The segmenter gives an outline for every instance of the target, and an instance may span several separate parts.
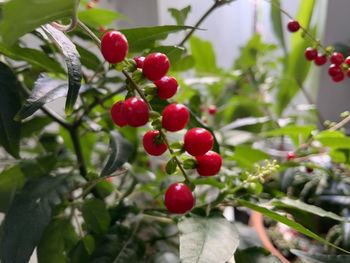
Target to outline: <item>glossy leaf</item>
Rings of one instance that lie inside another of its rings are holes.
[[[169,8],[168,10],[173,18],[176,20],[177,25],[184,25],[186,20],[188,16],[191,11],[191,7],[190,5],[185,7],[184,8],[179,10],[174,8]]]
[[[106,207],[105,203],[102,200],[98,199],[89,199],[84,202],[82,209],[82,213],[87,229],[93,233],[98,234],[105,234],[108,230],[110,223],[111,219]]]
[[[81,21],[86,24],[93,27],[107,26],[112,24],[116,19],[123,17],[122,15],[114,11],[106,9],[102,9],[94,7],[94,8],[83,10],[78,12],[78,16]]]
[[[237,162],[239,166],[244,167],[249,169],[253,169],[255,164],[261,161],[270,159],[270,156],[264,152],[261,151],[257,149],[252,148],[251,146],[245,145],[239,145],[235,147],[235,151],[233,157],[231,158]]]
[[[189,218],[186,217],[177,224],[180,232],[180,261],[184,263],[190,263],[194,262],[201,263],[207,263],[226,262],[232,257],[239,244],[239,235],[234,225],[225,219],[220,217],[204,218],[195,217]]]
[[[306,252],[294,249],[291,249],[291,252],[300,258],[306,260],[307,262],[314,263],[341,263],[350,262],[350,256],[348,255],[330,255],[320,254],[306,253]]]
[[[177,163],[175,159],[176,158],[172,158],[167,162],[166,167],[166,173],[170,175],[174,173],[175,173],[175,172],[177,168]]]
[[[286,46],[284,36],[285,28],[282,24],[282,13],[280,10],[280,0],[272,0],[270,12],[273,29],[276,36],[284,50],[286,53]]]
[[[235,254],[235,263],[279,263],[281,262],[278,258],[271,255],[268,251],[263,248],[259,247],[252,247],[242,250],[238,250]]]
[[[190,40],[190,44],[191,52],[195,62],[195,69],[200,72],[205,72],[209,73],[216,72],[218,71],[214,49],[211,43],[208,41],[201,40],[200,38],[192,36]]]
[[[77,44],[75,44],[77,49],[79,53],[81,58],[80,57],[81,62],[85,67],[94,71],[97,70],[101,63],[100,59],[92,52],[86,48],[81,46]]]
[[[14,157],[17,158],[19,157],[21,126],[20,122],[14,120],[14,118],[21,106],[20,91],[20,85],[18,82],[16,77],[10,68],[6,65],[0,62],[0,125],[0,145],[3,146],[6,151]]]

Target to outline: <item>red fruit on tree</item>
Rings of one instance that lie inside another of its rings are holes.
[[[318,54],[316,58],[314,60],[315,64],[319,66],[324,65],[327,61],[327,56],[324,54]]]
[[[197,162],[196,169],[199,175],[204,176],[212,176],[218,174],[221,168],[222,163],[222,159],[220,155],[217,153],[213,151],[208,151],[207,153],[201,156],[197,156],[196,159]]]
[[[188,110],[187,107],[181,104],[174,103],[169,105],[163,110],[162,119],[162,126],[167,130],[173,132],[178,131],[184,128],[187,124],[189,120],[190,115]]]
[[[184,137],[184,147],[187,152],[193,156],[199,156],[203,155],[213,148],[214,141],[213,137],[211,133],[205,129],[201,128],[193,128],[189,130],[188,130]]]
[[[142,69],[143,67],[143,63],[145,59],[146,58],[142,56],[138,56],[133,58],[136,63],[137,68]]]
[[[350,67],[347,71],[347,75],[350,79]]]
[[[345,77],[345,74],[342,72],[334,76],[332,76],[332,80],[337,83],[343,81]]]
[[[328,73],[331,76],[335,76],[342,73],[342,70],[340,66],[338,65],[332,64],[329,66]]]
[[[294,20],[290,20],[287,25],[288,30],[293,33],[298,31],[300,29],[300,25],[298,21]]]
[[[335,52],[331,55],[330,59],[331,63],[335,64],[336,65],[341,65],[343,63],[344,59],[344,58],[343,54],[338,52]]]
[[[105,60],[112,64],[115,64],[120,62],[124,60],[128,52],[128,43],[126,38],[121,32],[117,31],[109,31],[104,34],[101,40],[101,50],[103,57],[104,55]]]
[[[165,205],[167,209],[170,213],[180,214],[184,214],[192,209],[195,203],[195,199],[189,187],[182,183],[175,183],[171,185],[170,185],[165,194]]]
[[[214,105],[210,105],[208,108],[208,113],[211,115],[215,115],[217,111],[217,107]]]
[[[162,99],[168,99],[175,95],[177,91],[178,87],[178,84],[175,78],[167,76],[165,76],[160,79],[153,82],[156,85],[157,89],[157,95]]]
[[[290,161],[296,158],[297,157],[295,153],[293,152],[288,152],[287,155],[287,160]]]
[[[136,97],[131,97],[126,100],[124,104],[126,114],[125,115],[129,125],[133,127],[139,127],[144,125],[148,122],[149,118],[149,109],[147,104],[143,99]]]
[[[350,56],[348,56],[344,61],[349,67],[350,65]]]
[[[167,149],[167,145],[166,144],[162,139],[158,130],[150,130],[152,131],[148,131],[143,137],[143,145],[146,152],[151,155],[155,156],[159,156],[163,154]]]
[[[305,50],[306,51],[304,53],[305,57],[308,61],[312,61],[313,60],[317,57],[318,53],[317,49],[316,49],[309,47]]]
[[[165,54],[161,53],[150,53],[145,59],[143,65],[143,73],[148,79],[153,81],[158,80],[165,76],[169,70],[170,64],[168,57]]]
[[[112,107],[110,113],[111,111],[111,116],[114,123],[119,126],[122,127],[128,124],[128,122],[126,116],[125,106],[124,101],[117,101]]]

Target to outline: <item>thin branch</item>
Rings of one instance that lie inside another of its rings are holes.
[[[334,131],[339,129],[346,125],[349,121],[350,123],[350,115],[348,116],[341,121],[330,128],[329,129],[330,131]]]
[[[77,20],[77,25],[90,36],[99,47],[100,47],[101,43],[101,41],[85,24],[79,20]]]
[[[81,176],[85,178],[86,180],[87,176],[87,170],[86,165],[83,154],[82,150],[77,126],[73,128],[69,129],[70,136],[72,140],[73,145],[77,158],[78,165]]]

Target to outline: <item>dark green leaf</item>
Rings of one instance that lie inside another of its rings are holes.
[[[52,120],[48,117],[36,117],[32,119],[31,119],[28,121],[22,123],[21,137],[24,138],[30,137],[37,133],[39,133],[43,131],[45,127],[51,123],[52,123]]]
[[[195,68],[197,71],[210,73],[217,72],[218,70],[216,63],[216,58],[213,46],[212,45],[209,41],[205,41],[193,36],[192,36],[190,40],[190,42],[191,52],[195,62]]]
[[[70,261],[72,263],[82,263],[89,262],[89,258],[90,256],[93,252],[95,248],[95,242],[94,238],[90,235],[86,235],[81,241],[79,241],[77,245],[71,251],[69,255]]]
[[[177,224],[180,232],[180,261],[184,263],[190,263],[194,262],[201,263],[209,263],[226,262],[232,257],[239,244],[239,235],[234,225],[225,219],[220,217],[206,218],[192,217],[194,218],[185,218]]]
[[[105,204],[102,200],[96,199],[89,199],[84,202],[82,209],[82,214],[88,230],[93,233],[98,234],[105,234],[108,230],[110,223],[111,220]]]
[[[222,183],[215,178],[211,178],[202,177],[195,179],[191,181],[193,184],[198,185],[210,185],[217,188],[222,189],[226,186],[224,185],[226,184]]]
[[[171,175],[171,174],[175,173],[175,172],[177,168],[177,163],[175,158],[174,157],[172,158],[167,162],[166,166],[166,170],[167,174]]]
[[[314,263],[341,263],[350,262],[350,256],[348,255],[329,255],[319,254],[307,253],[299,250],[293,249],[291,249],[291,252],[300,258],[306,260],[307,262]]]
[[[272,0],[271,7],[270,11],[273,29],[275,34],[284,50],[285,52],[286,50],[286,48],[284,36],[285,27],[282,24],[282,13],[280,7],[280,0]]]
[[[278,258],[273,256],[267,251],[263,248],[259,247],[252,247],[242,250],[238,250],[235,254],[235,263],[277,263],[281,262]]]
[[[43,177],[36,181],[29,182],[15,198],[7,214],[3,223],[3,232],[2,241],[0,245],[0,257],[2,262],[24,263],[29,261],[31,255],[34,249],[38,244],[43,233],[46,227],[49,223],[51,219],[53,207],[61,202],[62,197],[68,190],[66,181],[66,177],[50,177]]]
[[[133,152],[133,146],[118,133],[113,131],[110,135],[110,155],[101,173],[101,176],[107,176],[112,174],[125,163],[126,163]]]
[[[62,32],[56,29],[50,25],[46,25],[42,27],[48,35],[54,42],[60,50],[64,57],[67,66],[68,72],[68,90],[65,109],[66,113],[69,115],[72,113],[74,106],[79,94],[79,90],[81,86],[81,82],[82,76],[81,67],[80,56],[75,46],[71,40]]]
[[[90,9],[83,10],[78,13],[78,15],[79,19],[86,24],[90,26],[98,28],[98,27],[103,26],[108,26],[114,22],[117,19],[122,17],[122,15],[114,11],[106,9],[94,8]]]
[[[19,156],[19,146],[21,130],[21,126],[20,122],[14,120],[14,118],[21,106],[20,93],[20,85],[18,82],[16,77],[10,68],[6,65],[0,62],[0,125],[0,144],[4,147],[7,152],[16,158],[20,157]]]
[[[81,59],[81,63],[86,67],[91,70],[96,71],[99,67],[101,63],[101,62],[97,56],[92,52],[85,48],[79,45],[75,44],[78,51],[80,55]]]
[[[184,25],[189,13],[191,12],[191,6],[189,5],[184,8],[179,10],[174,8],[169,8],[168,10],[173,18],[176,20],[178,26],[179,25]]]
[[[2,9],[2,13],[3,17],[0,28],[1,40],[10,46],[20,37],[44,24],[63,18],[72,16],[75,4],[75,1],[69,0],[47,0],[43,1],[31,0],[12,0],[5,3]]]

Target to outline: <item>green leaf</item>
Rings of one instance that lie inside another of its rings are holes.
[[[263,133],[263,135],[268,137],[285,136],[289,136],[293,141],[295,145],[299,145],[300,141],[303,142],[310,136],[312,131],[316,129],[317,128],[313,125],[306,125],[302,126],[294,125],[290,125],[277,129],[269,131]]]
[[[80,58],[81,62],[85,67],[94,71],[98,69],[99,66],[100,68],[101,63],[100,59],[92,52],[85,48],[77,44],[75,44],[78,51],[80,55]]]
[[[125,139],[118,133],[114,131],[113,130],[110,134],[110,146],[109,144],[110,151],[110,155],[101,173],[101,176],[107,176],[112,174],[125,163],[126,163],[133,152],[133,145]]]
[[[111,10],[105,9],[95,8],[94,6],[94,8],[83,10],[78,12],[78,16],[81,21],[86,24],[90,26],[98,28],[98,27],[103,26],[108,26],[112,24],[115,20],[120,18],[124,16],[116,12]]]
[[[271,255],[268,251],[263,248],[259,247],[252,247],[242,250],[238,250],[235,254],[235,263],[279,263],[281,262],[278,258]]]
[[[314,263],[341,263],[350,262],[350,256],[346,255],[328,255],[322,254],[306,253],[306,252],[294,249],[291,249],[291,252],[300,258],[306,260],[307,262]]]
[[[212,45],[209,41],[205,41],[193,36],[190,39],[190,44],[191,52],[195,62],[195,69],[200,72],[204,72],[211,73],[217,72],[218,70],[216,63],[216,58],[213,46]]]
[[[286,46],[284,36],[285,27],[282,24],[282,14],[280,8],[280,0],[272,0],[271,7],[270,11],[273,29],[276,36],[284,50],[286,53]]]
[[[334,213],[326,211],[319,207],[313,205],[307,204],[299,200],[289,199],[291,198],[285,197],[281,199],[275,199],[271,201],[271,204],[280,209],[281,208],[292,208],[310,213],[321,217],[325,217],[333,219],[337,221],[343,221],[346,219]]]
[[[176,20],[177,25],[184,25],[189,13],[191,12],[191,6],[189,5],[184,8],[179,10],[174,8],[169,8],[168,10],[173,18]]]
[[[71,250],[69,254],[69,258],[71,263],[82,263],[89,262],[89,258],[90,256],[93,252],[95,248],[95,241],[92,235],[86,235],[83,239],[79,241],[77,245]]]
[[[64,57],[67,66],[68,72],[68,90],[65,109],[66,112],[69,116],[72,112],[75,104],[79,94],[79,90],[81,86],[82,75],[81,68],[80,56],[75,46],[71,40],[62,32],[56,29],[50,25],[46,25],[42,27],[48,35],[53,41],[60,50]]]
[[[249,169],[253,169],[255,164],[256,163],[263,160],[267,160],[270,159],[270,156],[264,152],[261,151],[257,149],[255,149],[248,145],[239,145],[235,147],[235,151],[233,156],[231,157],[240,165],[238,166],[244,167]]]
[[[166,167],[166,173],[170,175],[174,173],[175,173],[175,172],[177,168],[177,163],[175,157],[172,158],[167,162]]]
[[[222,183],[215,178],[212,178],[200,177],[198,178],[191,181],[191,182],[196,185],[210,185],[219,189],[222,189],[226,186],[224,185],[226,184]]]
[[[48,117],[37,117],[33,118],[28,121],[22,123],[21,138],[27,138],[33,136],[34,134],[41,133],[47,125],[51,124],[52,122],[52,120]]]
[[[9,154],[16,158],[19,158],[20,138],[21,130],[21,126],[20,122],[14,120],[14,118],[21,106],[20,91],[20,85],[18,82],[16,77],[10,68],[6,65],[0,62],[0,125],[0,143]]]
[[[30,0],[12,0],[5,3],[2,8],[2,20],[0,28],[1,41],[5,42],[7,45],[11,45],[20,37],[44,24],[67,17],[71,16],[73,12],[75,4],[75,1],[69,0],[48,0],[44,1]]]
[[[226,262],[232,257],[239,243],[239,235],[234,225],[225,219],[220,217],[206,218],[200,218],[195,217],[191,218],[185,218],[177,224],[180,232],[180,261],[184,263],[190,263],[194,262],[201,263],[207,263]]]
[[[3,223],[3,230],[2,241],[0,245],[0,258],[2,262],[8,262],[19,263],[28,262],[34,249],[38,244],[45,229],[51,220],[53,207],[60,203],[63,195],[68,191],[66,177],[50,177],[43,177],[38,180],[27,183],[23,189],[15,198],[7,214]]]
[[[97,199],[89,199],[84,202],[82,209],[82,213],[87,229],[93,233],[98,234],[105,234],[108,230],[110,223],[111,219],[106,207],[105,203],[101,200]]]
[[[143,27],[130,29],[126,29],[120,30],[126,37],[129,43],[129,52],[135,52],[142,51],[148,48],[154,48],[156,40],[162,40],[166,39],[169,34],[193,28],[194,27],[186,26],[164,25],[166,26],[147,27]]]
[[[39,263],[63,263],[67,262],[67,255],[70,250],[76,245],[79,239],[72,225],[68,219],[57,219],[52,221],[46,228],[41,239],[37,249],[37,255]]]
[[[305,235],[318,241],[322,243],[333,247],[345,253],[346,253],[350,254],[350,252],[335,245],[306,228],[300,224],[293,221],[284,216],[264,207],[260,206],[245,200],[239,199],[237,200],[239,204],[253,210],[261,213],[265,216],[282,223]]]

